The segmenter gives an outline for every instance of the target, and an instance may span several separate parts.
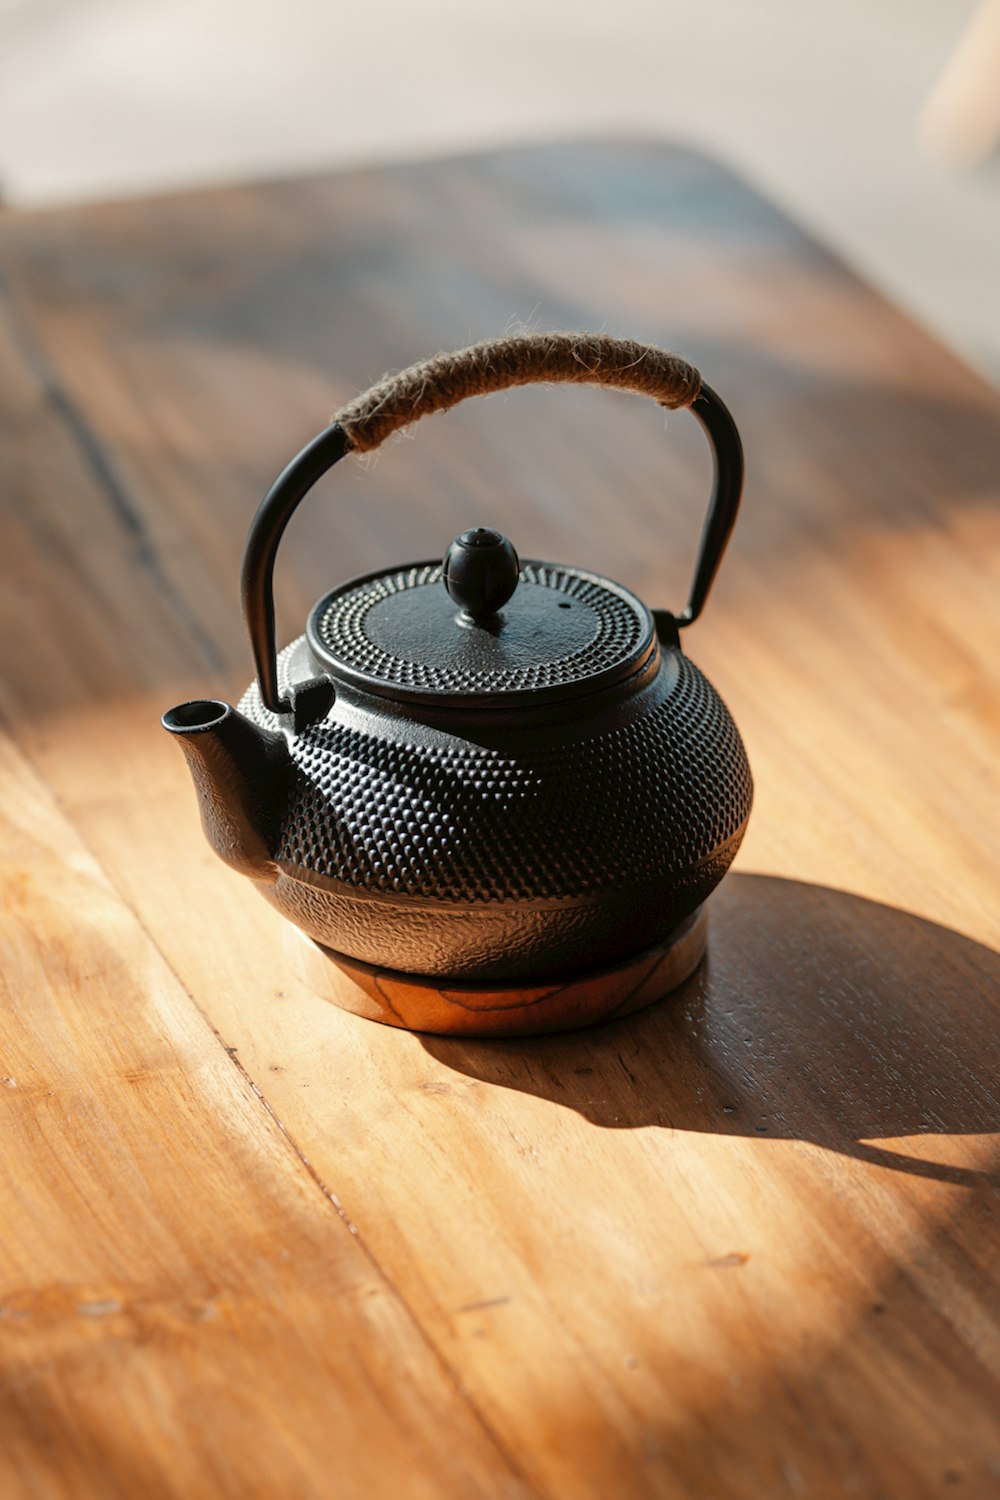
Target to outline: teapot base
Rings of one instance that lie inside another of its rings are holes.
[[[492,1037],[524,1036],[573,1029],[628,1015],[666,997],[689,978],[705,955],[708,918],[707,901],[668,935],[648,948],[607,967],[537,984],[473,985],[463,981],[451,982],[370,965],[323,946],[288,924],[285,930],[285,947],[296,975],[309,989],[341,1008],[374,1021],[404,1029],[441,1035]]]

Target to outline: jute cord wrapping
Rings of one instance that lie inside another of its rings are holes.
[[[346,430],[351,447],[358,452],[372,452],[392,433],[432,413],[447,410],[467,398],[535,382],[593,384],[644,394],[670,410],[689,406],[698,396],[702,382],[696,369],[680,357],[636,341],[600,334],[556,332],[507,336],[482,342],[456,352],[438,354],[395,375],[388,376],[339,410],[332,419]]]

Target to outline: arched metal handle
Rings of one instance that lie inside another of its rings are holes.
[[[290,704],[279,696],[273,591],[273,574],[277,550],[287,525],[298,506],[315,483],[351,450],[346,431],[336,422],[309,443],[285,468],[270,487],[252,521],[244,553],[241,582],[244,618],[248,630],[263,704],[274,713],[289,712]]]
[[[263,704],[274,713],[289,712],[290,704],[280,696],[278,688],[273,591],[273,572],[277,549],[291,516],[314,484],[355,446],[347,427],[336,421],[293,458],[268,491],[251,524],[244,555],[242,573],[243,606]],[[678,625],[686,626],[699,617],[724,553],[738,513],[744,474],[742,446],[733,418],[719,396],[704,383],[695,399],[687,403],[706,433],[713,456],[714,469],[713,488],[687,606],[677,618]],[[600,371],[593,371],[593,383],[603,384]]]
[[[689,407],[707,435],[713,458],[713,486],[687,606],[677,618],[678,625],[685,626],[693,622],[701,613],[735,525],[743,490],[744,468],[743,448],[737,427],[726,405],[712,388],[703,383],[699,395]]]

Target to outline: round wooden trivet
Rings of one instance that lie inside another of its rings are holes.
[[[667,939],[609,968],[538,985],[518,984],[505,986],[463,985],[371,966],[316,943],[290,925],[286,926],[285,944],[297,977],[310,989],[345,1010],[388,1025],[436,1034],[493,1037],[525,1035],[571,1029],[629,1014],[667,996],[691,975],[706,952],[707,906],[703,906]]]

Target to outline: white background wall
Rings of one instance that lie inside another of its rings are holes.
[[[919,147],[919,112],[973,8],[971,0],[511,0],[99,0],[0,0],[0,187],[10,205],[30,205],[368,162],[555,136],[629,132],[682,140],[714,150],[752,178],[985,371],[1000,381],[1000,162],[969,173],[948,172]]]

